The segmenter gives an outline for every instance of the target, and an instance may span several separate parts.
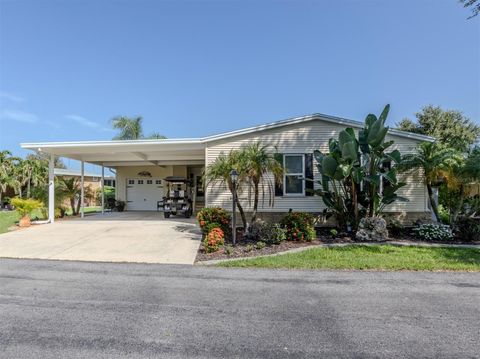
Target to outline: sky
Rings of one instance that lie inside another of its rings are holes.
[[[414,118],[415,113],[428,104],[459,110],[480,124],[480,16],[467,20],[470,12],[455,0],[238,1],[70,0],[0,0],[0,149],[8,149],[18,156],[27,154],[18,146],[22,142],[92,140],[109,140],[115,135],[111,128],[111,118],[120,115],[143,117],[145,133],[158,132],[169,137],[199,137],[318,112],[362,121],[368,113],[380,113],[386,103],[392,105],[388,123],[393,126],[405,117]],[[67,162],[72,168],[78,165]]]

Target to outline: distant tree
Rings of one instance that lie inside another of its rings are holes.
[[[470,19],[476,16],[480,13],[480,2],[477,1],[479,0],[459,0],[460,4],[461,2],[465,8],[471,8],[472,14],[468,19]]]
[[[415,114],[417,121],[413,121],[407,118],[403,120],[397,125],[400,130],[431,136],[435,137],[440,145],[452,148],[458,151],[463,152],[467,151],[477,140],[480,135],[480,127],[475,124],[468,118],[458,111],[452,110],[444,110],[440,107],[430,105],[425,107],[419,112]]]
[[[144,138],[149,139],[166,139],[167,137],[157,132],[154,132],[151,134]]]
[[[112,119],[112,124],[113,128],[119,130],[119,134],[114,137],[115,140],[132,140],[141,139],[143,136],[142,121],[142,117],[131,118],[124,116],[120,116]]]
[[[142,121],[142,117],[138,116],[138,117],[131,118],[124,116],[119,116],[112,119],[112,124],[113,128],[121,132],[112,139],[117,140],[127,140],[150,139],[165,139],[166,137],[157,132],[155,132],[148,136],[143,135]]]

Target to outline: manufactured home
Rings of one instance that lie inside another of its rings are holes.
[[[85,162],[98,165],[110,168],[116,172],[116,195],[118,200],[126,201],[126,211],[156,211],[159,203],[165,194],[165,178],[169,176],[180,176],[189,178],[193,186],[193,195],[195,208],[216,206],[231,210],[232,204],[231,194],[226,187],[218,183],[202,184],[202,171],[221,154],[240,147],[245,144],[260,141],[264,144],[269,145],[287,166],[283,178],[283,184],[273,192],[266,189],[260,192],[259,210],[260,216],[267,217],[278,216],[290,210],[320,213],[325,208],[321,198],[312,194],[308,187],[317,185],[304,179],[318,179],[318,174],[313,153],[316,148],[327,153],[329,139],[338,136],[339,132],[347,127],[358,129],[362,127],[364,123],[322,114],[309,115],[200,138],[187,138],[143,140],[22,143],[22,148],[50,154],[52,159],[55,155],[82,161],[82,169]],[[412,220],[430,216],[427,192],[421,172],[417,172],[405,177],[406,185],[398,193],[410,200],[406,202],[398,202],[389,206],[386,211],[394,215],[401,215]],[[434,141],[431,137],[390,129],[386,139],[395,141],[393,149],[398,149],[402,154],[411,153],[420,141]],[[252,210],[252,193],[247,189],[243,189],[239,198],[247,212]],[[50,196],[54,195],[53,184],[51,180]]]

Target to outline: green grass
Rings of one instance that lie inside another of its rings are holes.
[[[16,211],[1,211],[0,214],[0,233],[4,233],[8,231],[9,228],[15,225],[15,224],[19,219],[19,217]]]
[[[84,209],[84,213],[86,214],[90,213],[101,212],[101,206],[93,206],[89,207],[85,207]],[[70,207],[66,212],[66,214],[70,216],[72,213],[72,211]]]
[[[480,249],[462,248],[416,247],[402,247],[387,245],[377,246],[355,246],[314,248],[300,252],[268,257],[262,257],[223,262],[217,265],[224,267],[253,267],[299,269],[348,269],[371,270],[423,270],[428,271],[441,270],[464,271],[480,271]]]
[[[0,233],[4,233],[8,231],[9,228],[15,226],[16,222],[18,222],[20,218],[19,217],[18,213],[15,211],[0,211]],[[44,219],[43,212],[39,209],[37,209],[32,212],[32,214],[31,218],[34,219]]]

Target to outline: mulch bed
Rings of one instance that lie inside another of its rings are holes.
[[[292,249],[319,245],[323,244],[346,243],[367,243],[354,240],[348,236],[341,236],[334,238],[320,231],[316,240],[310,242],[302,241],[284,241],[279,244],[273,245],[268,245],[261,249],[255,248],[255,241],[251,241],[243,239],[241,233],[237,233],[237,244],[233,249],[232,253],[228,255],[222,247],[218,252],[211,253],[206,253],[201,245],[197,253],[196,262],[225,259],[254,257],[273,254],[283,252]],[[424,242],[426,241],[419,241],[414,237],[407,233],[401,233],[382,243],[388,244],[390,242],[402,242],[408,244],[430,244],[434,243],[439,244],[447,244],[446,242],[436,241]],[[467,242],[456,239],[448,242],[448,244],[472,244],[480,246],[480,242]],[[228,246],[232,243],[226,243]]]

